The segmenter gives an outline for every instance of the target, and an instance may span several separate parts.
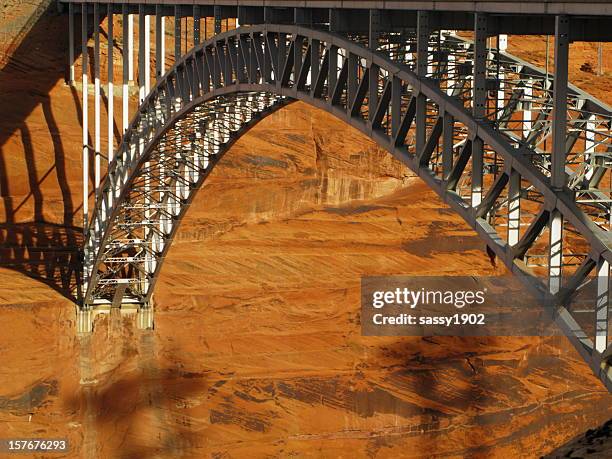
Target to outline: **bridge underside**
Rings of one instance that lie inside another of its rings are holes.
[[[491,14],[471,13],[474,41],[468,41],[440,27],[440,12],[417,11],[414,22],[383,29],[385,12],[367,10],[368,30],[343,31],[330,9],[324,30],[314,14],[290,8],[293,20],[303,13],[309,18],[309,25],[285,24],[290,18],[279,10],[262,9],[263,20],[276,19],[280,24],[256,24],[220,33],[222,16],[233,10],[212,8],[217,22],[213,39],[200,43],[199,16],[195,16],[193,36],[196,46],[180,58],[164,76],[163,53],[156,56],[156,85],[149,89],[146,17],[156,11],[156,31],[162,30],[164,7],[139,6],[139,79],[141,106],[128,126],[126,118],[126,98],[130,53],[124,53],[124,138],[112,155],[105,180],[96,162],[96,200],[91,216],[85,207],[84,273],[79,316],[80,331],[90,331],[92,313],[114,307],[134,307],[140,311],[140,326],[152,327],[151,298],[165,255],[192,199],[216,163],[233,142],[263,116],[293,100],[301,100],[329,112],[362,131],[414,171],[471,225],[512,272],[553,303],[558,324],[602,381],[612,390],[609,299],[611,206],[610,135],[612,117],[608,106],[567,83],[567,64],[572,16],[546,16],[555,27],[555,70],[553,75],[505,53],[504,37],[489,40],[498,22]],[[94,98],[99,115],[99,5],[94,3]],[[87,73],[84,77],[84,172],[88,171],[87,118]],[[238,17],[253,24],[260,15],[256,10],[237,8]],[[87,41],[88,4],[82,4],[83,44]],[[100,161],[100,135],[97,121],[93,154]],[[579,299],[592,286],[598,294],[587,304]],[[124,35],[128,29],[130,9],[123,7]],[[180,29],[174,53],[181,56]],[[87,56],[84,52],[82,68],[87,69]],[[112,3],[105,14],[114,15]],[[112,27],[107,34],[112,45]],[[181,17],[185,10],[173,9]]]

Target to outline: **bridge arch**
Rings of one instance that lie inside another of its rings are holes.
[[[534,163],[535,149],[504,133],[489,119],[474,117],[459,96],[441,88],[437,81],[420,77],[407,65],[330,32],[296,26],[267,24],[237,29],[218,35],[191,50],[167,72],[144,100],[126,133],[97,195],[84,246],[82,303],[79,308],[86,324],[92,310],[103,305],[132,303],[146,313],[165,255],[193,197],[224,152],[261,118],[296,99],[331,113],[361,131],[415,172],[477,232],[507,267],[533,289],[543,292],[556,303],[556,320],[579,351],[610,388],[612,379],[608,361],[610,350],[607,327],[590,336],[563,305],[589,276],[606,272],[612,259],[607,235],[576,202],[573,190],[553,188],[546,164]],[[564,274],[560,231],[564,224],[572,227],[586,253],[575,270]],[[529,270],[525,262],[526,253],[537,249],[548,260],[544,269]]]

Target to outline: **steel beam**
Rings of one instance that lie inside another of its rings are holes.
[[[430,25],[430,13],[426,11],[419,11],[417,18],[417,27],[416,74],[424,79],[427,75],[429,40],[431,30]],[[424,94],[420,93],[417,95],[416,110],[416,145],[415,147],[417,156],[422,152],[425,145],[426,133],[426,120],[427,100]]]
[[[144,5],[139,5],[138,24],[139,40],[138,59],[138,76],[139,98],[139,105],[143,102],[146,95],[146,64],[147,60],[146,53],[147,49],[146,36],[146,22],[144,10]]]
[[[99,4],[95,2],[93,6],[94,48],[94,191],[96,194],[100,185],[101,175],[101,94],[100,71],[100,19]]]
[[[200,9],[199,5],[194,5],[193,8],[193,17],[194,23],[193,28],[194,46],[196,46],[200,43],[201,39],[200,28],[200,19],[201,21],[200,13]]]
[[[560,292],[562,281],[563,253],[563,216],[558,209],[555,209],[550,212],[549,229],[549,252],[548,256],[549,266],[548,274],[549,282],[549,292],[554,295]]]
[[[88,204],[89,192],[89,156],[88,133],[88,45],[88,5],[83,3],[81,7],[81,33],[82,55],[82,156],[83,216],[83,231],[86,236],[89,220]]]
[[[338,47],[333,45],[327,46],[327,50],[329,62],[328,75],[328,84],[329,96],[331,97],[336,86],[338,75],[338,51],[339,51]]]
[[[161,5],[156,5],[155,24],[155,35],[156,43],[155,47],[156,55],[155,59],[156,65],[155,77],[157,82],[159,81],[163,73],[162,62],[163,59],[162,54],[164,50],[162,44],[165,40],[164,34],[162,29],[162,25],[164,21],[164,17],[162,14],[162,9]]]
[[[454,139],[454,118],[450,113],[446,112],[443,115],[442,149],[442,176],[445,183],[447,182],[453,167]]]
[[[397,136],[400,125],[401,117],[401,106],[402,84],[402,80],[394,76],[390,79],[392,83],[391,88],[391,135],[394,139]],[[416,154],[419,155],[421,154],[422,150],[417,150]]]
[[[600,258],[597,265],[597,295],[595,317],[595,350],[600,354],[605,352],[608,346],[609,324],[610,292],[610,266],[609,262],[602,258]]]
[[[381,30],[381,11],[377,9],[369,9],[369,28],[368,45],[370,49],[374,50],[378,48]]]
[[[150,76],[151,64],[150,60],[151,58],[151,48],[150,50],[151,42],[150,32],[151,30],[150,15],[145,13],[144,22],[144,44],[145,42],[144,51],[144,75],[145,95],[149,94],[151,85],[151,74]]]
[[[505,97],[505,70],[501,63],[501,53],[505,52],[507,48],[507,35],[497,35],[497,43],[498,49],[496,53],[496,67],[497,72],[498,88],[496,100],[496,120],[500,120],[503,115],[506,104]]]
[[[314,96],[316,92],[317,88],[316,87],[319,79],[321,50],[320,49],[320,41],[316,38],[312,38],[310,41],[311,56],[310,73],[311,77],[310,94]]]
[[[472,111],[475,119],[484,119],[486,115],[487,94],[486,87],[487,65],[487,57],[488,53],[487,46],[487,18],[486,14],[476,13],[475,18],[474,32],[475,36],[474,41],[473,83],[473,107]]]
[[[160,61],[160,67],[161,71],[160,75],[165,74],[166,64],[165,66],[166,52],[166,39],[165,20],[165,16],[161,15],[160,22],[160,28],[155,30],[157,34],[159,30],[160,40],[161,40]]]
[[[69,62],[68,81],[69,85],[74,86],[75,80],[75,45],[74,10],[74,4],[70,3],[68,7],[69,12],[68,14],[69,30],[68,34],[69,50],[68,56]]]
[[[372,128],[372,122],[373,116],[377,108],[378,104],[378,88],[380,72],[379,66],[370,62],[369,75],[368,104],[368,125]]]
[[[128,53],[128,61],[129,77],[129,81],[134,81],[134,45],[133,41],[134,33],[134,19],[132,14],[129,14],[127,19],[128,29],[128,47],[127,45]]]
[[[348,62],[347,63],[348,67],[347,82],[347,98],[346,107],[348,114],[352,113],[353,105],[356,99],[359,85],[358,72],[358,56],[350,51],[348,58]]]
[[[108,32],[107,33],[108,53],[107,70],[108,68],[107,81],[107,95],[108,107],[107,112],[108,116],[107,127],[108,146],[107,155],[107,165],[112,161],[114,154],[114,87],[113,83],[114,79],[114,23],[113,5],[109,3],[107,13]]]
[[[532,79],[527,79],[523,93],[523,100],[522,104],[523,112],[523,139],[525,140],[529,139],[532,133],[532,108],[533,88],[533,84],[534,84]]]
[[[553,92],[552,127],[552,139],[553,137],[551,182],[553,187],[557,189],[562,189],[566,184],[567,179],[565,170],[566,164],[567,111],[568,81],[569,38],[570,24],[568,16],[557,16],[555,22],[555,62]]]
[[[508,245],[512,247],[518,243],[520,239],[520,206],[521,198],[520,194],[521,188],[521,178],[520,173],[513,169],[510,174],[508,193],[508,233],[507,235]]]
[[[487,98],[486,83],[487,61],[488,52],[487,47],[487,28],[488,16],[477,12],[474,16],[474,51],[473,74],[472,103],[472,110],[474,118],[478,120],[483,120],[486,116],[487,110]],[[480,205],[482,200],[484,143],[481,138],[477,137],[472,140],[472,180],[471,203],[472,207],[476,207]]]
[[[592,114],[588,118],[585,128],[586,128],[585,135],[585,152],[584,160],[586,164],[588,164],[585,177],[588,184],[594,176],[595,168],[593,159],[598,159],[594,156],[596,145],[596,115]],[[612,212],[611,212],[611,219],[612,217]]]
[[[122,36],[122,44],[123,50],[122,54],[123,72],[122,97],[122,133],[124,136],[127,131],[129,123],[129,96],[128,89],[130,78],[130,63],[129,65],[131,50],[131,37],[129,23],[128,5],[124,4],[122,7],[123,25]]]
[[[214,8],[214,33],[217,34],[221,33],[222,29],[222,7],[220,6],[215,5]]]
[[[181,39],[181,23],[182,17],[179,5],[175,5],[174,10],[174,48],[175,62],[178,62],[182,54]]]
[[[406,1],[385,2],[387,7],[393,11],[408,12],[427,7],[448,12],[450,18],[457,16],[462,17],[461,13],[471,13],[476,8],[485,12],[507,15],[515,15],[527,22],[540,19],[540,15],[563,14],[569,14],[595,17],[612,15],[612,6],[603,0],[553,0],[542,2],[535,2],[531,0],[519,0],[510,4],[506,2],[485,0],[476,4],[472,1],[443,0],[419,1],[418,2]],[[381,0],[361,0],[357,1],[335,0],[320,1],[288,0],[279,1],[259,0],[251,0],[240,2],[233,0],[195,0],[198,4],[207,5],[216,4],[226,8],[236,8],[236,4],[245,3],[254,9],[260,9],[270,4],[284,8],[291,8],[308,6],[310,10],[317,12],[324,8],[337,8],[344,11],[356,8],[375,8],[381,4]],[[64,3],[80,3],[84,0],[60,0]],[[161,3],[171,4],[179,2],[176,0],[167,0]],[[121,4],[125,0],[111,0],[116,4]],[[195,1],[183,1],[184,4],[191,4]]]

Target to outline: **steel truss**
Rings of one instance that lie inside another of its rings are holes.
[[[443,198],[479,235],[512,272],[555,304],[554,313],[558,324],[599,377],[612,390],[609,314],[610,216],[609,156],[610,142],[610,114],[605,107],[571,87],[568,94],[570,118],[564,167],[567,186],[554,187],[553,147],[550,118],[554,97],[551,81],[542,72],[503,53],[488,49],[478,33],[474,45],[451,34],[432,35],[426,26],[427,16],[419,17],[420,24],[412,40],[381,34],[376,46],[365,48],[361,39],[293,25],[258,25],[231,30],[195,47],[164,75],[143,101],[119,147],[98,192],[84,247],[84,273],[81,332],[90,329],[89,313],[101,305],[135,304],[146,312],[166,253],[191,200],[219,159],[232,143],[262,117],[295,99],[327,111],[355,127],[407,165]],[[579,292],[592,283],[597,286],[597,299],[578,310],[571,305]]]

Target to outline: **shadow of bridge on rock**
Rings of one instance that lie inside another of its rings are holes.
[[[48,285],[66,297],[75,302],[79,300],[78,286],[81,279],[81,268],[79,248],[82,244],[83,237],[81,228],[64,226],[59,224],[31,222],[33,223],[0,224],[0,267],[13,269]]]
[[[66,80],[68,48],[68,16],[60,13],[56,3],[42,1],[10,42],[2,43],[6,54],[0,63],[0,92],[4,98],[0,121],[0,268],[13,269],[48,285],[72,301],[79,301],[77,287],[80,282],[80,262],[79,249],[83,243],[82,229],[74,225],[74,219],[81,210],[81,202],[75,203],[74,197],[80,193],[80,187],[70,185],[67,163],[71,160],[66,151],[51,102],[50,94],[59,81]],[[41,107],[44,120],[41,127],[28,125],[28,118]],[[74,121],[75,126],[81,126],[79,96],[73,91],[70,100],[74,100],[79,119]],[[47,144],[37,143],[41,135],[50,136],[51,141]],[[80,36],[80,21],[75,21],[75,37]],[[21,146],[8,142],[13,138],[21,138]],[[11,285],[4,285],[4,289],[11,290]],[[48,152],[48,162],[42,157]],[[80,159],[80,149],[76,154]]]

